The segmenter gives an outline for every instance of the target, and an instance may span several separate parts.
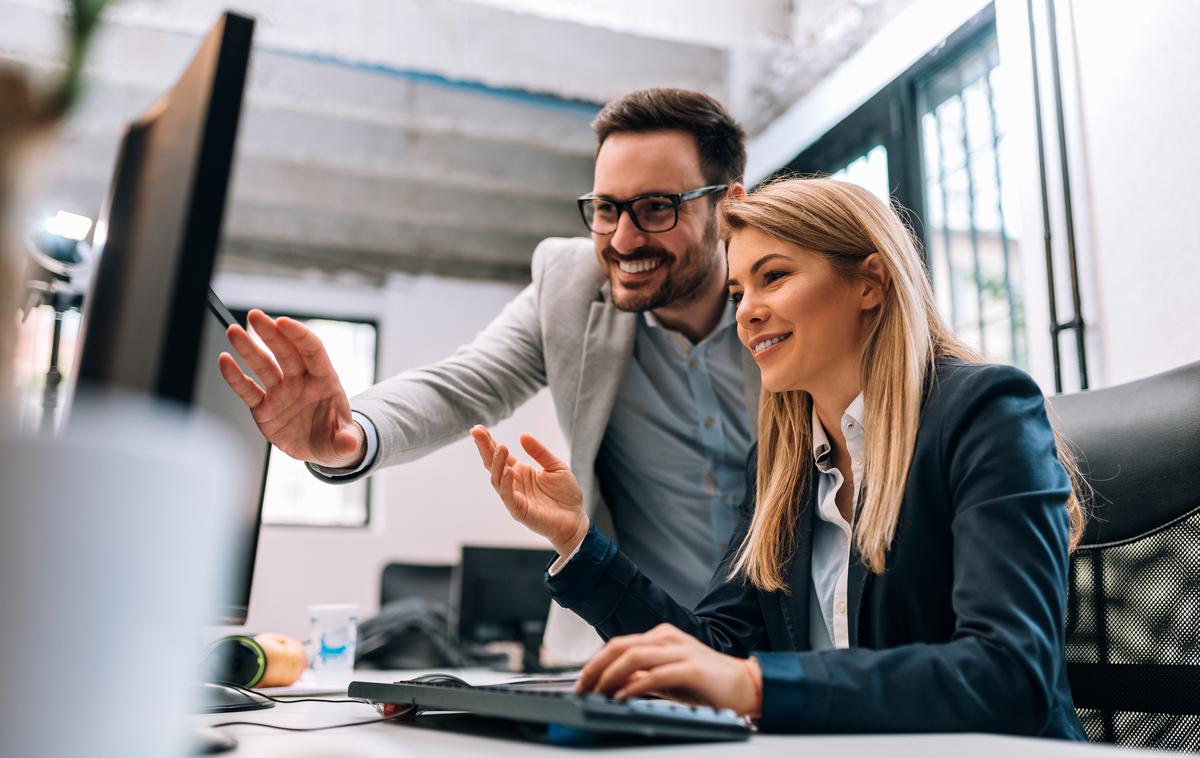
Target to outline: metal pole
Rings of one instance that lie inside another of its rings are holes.
[[[1043,125],[1036,32],[1035,34],[1033,0],[1027,0],[1027,7],[1031,58],[1036,140],[1038,156],[1038,168],[1041,191],[1044,251],[1049,302],[1049,315],[1055,390],[1058,394],[1063,391],[1060,349],[1058,341],[1059,323],[1057,312],[1057,299],[1050,218]]]

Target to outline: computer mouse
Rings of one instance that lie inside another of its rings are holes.
[[[448,685],[463,687],[470,687],[471,685],[464,680],[451,674],[443,673],[431,673],[409,680],[413,683]]]

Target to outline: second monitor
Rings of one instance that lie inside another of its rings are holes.
[[[545,568],[556,555],[555,551],[508,548],[463,546],[459,571],[458,636],[463,643],[480,643],[496,641],[519,641],[523,647],[522,669],[528,672],[540,670],[539,652],[551,600],[543,580]]]

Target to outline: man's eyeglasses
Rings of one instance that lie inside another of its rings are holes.
[[[670,194],[646,194],[622,201],[596,196],[592,193],[581,196],[577,201],[584,223],[591,232],[597,234],[610,234],[615,233],[621,212],[627,212],[637,228],[646,233],[657,233],[669,231],[675,227],[678,221],[679,206],[683,203],[723,191],[729,186],[722,184],[703,187],[682,193]]]

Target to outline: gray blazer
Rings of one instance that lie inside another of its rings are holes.
[[[612,303],[608,281],[596,258],[591,239],[549,238],[538,245],[532,257],[532,281],[476,338],[443,361],[386,379],[351,400],[352,408],[370,418],[379,433],[379,449],[374,463],[357,475],[364,476],[383,466],[412,461],[460,438],[475,424],[491,425],[505,418],[542,388],[549,386],[561,430],[570,444],[570,467],[583,489],[585,507],[598,527],[610,535],[615,533],[594,472],[595,461],[635,339],[638,314],[621,311]],[[587,625],[555,606],[546,635],[546,645],[559,660],[583,660],[600,642]],[[759,373],[748,352],[743,359],[745,400],[751,431],[756,430]]]

